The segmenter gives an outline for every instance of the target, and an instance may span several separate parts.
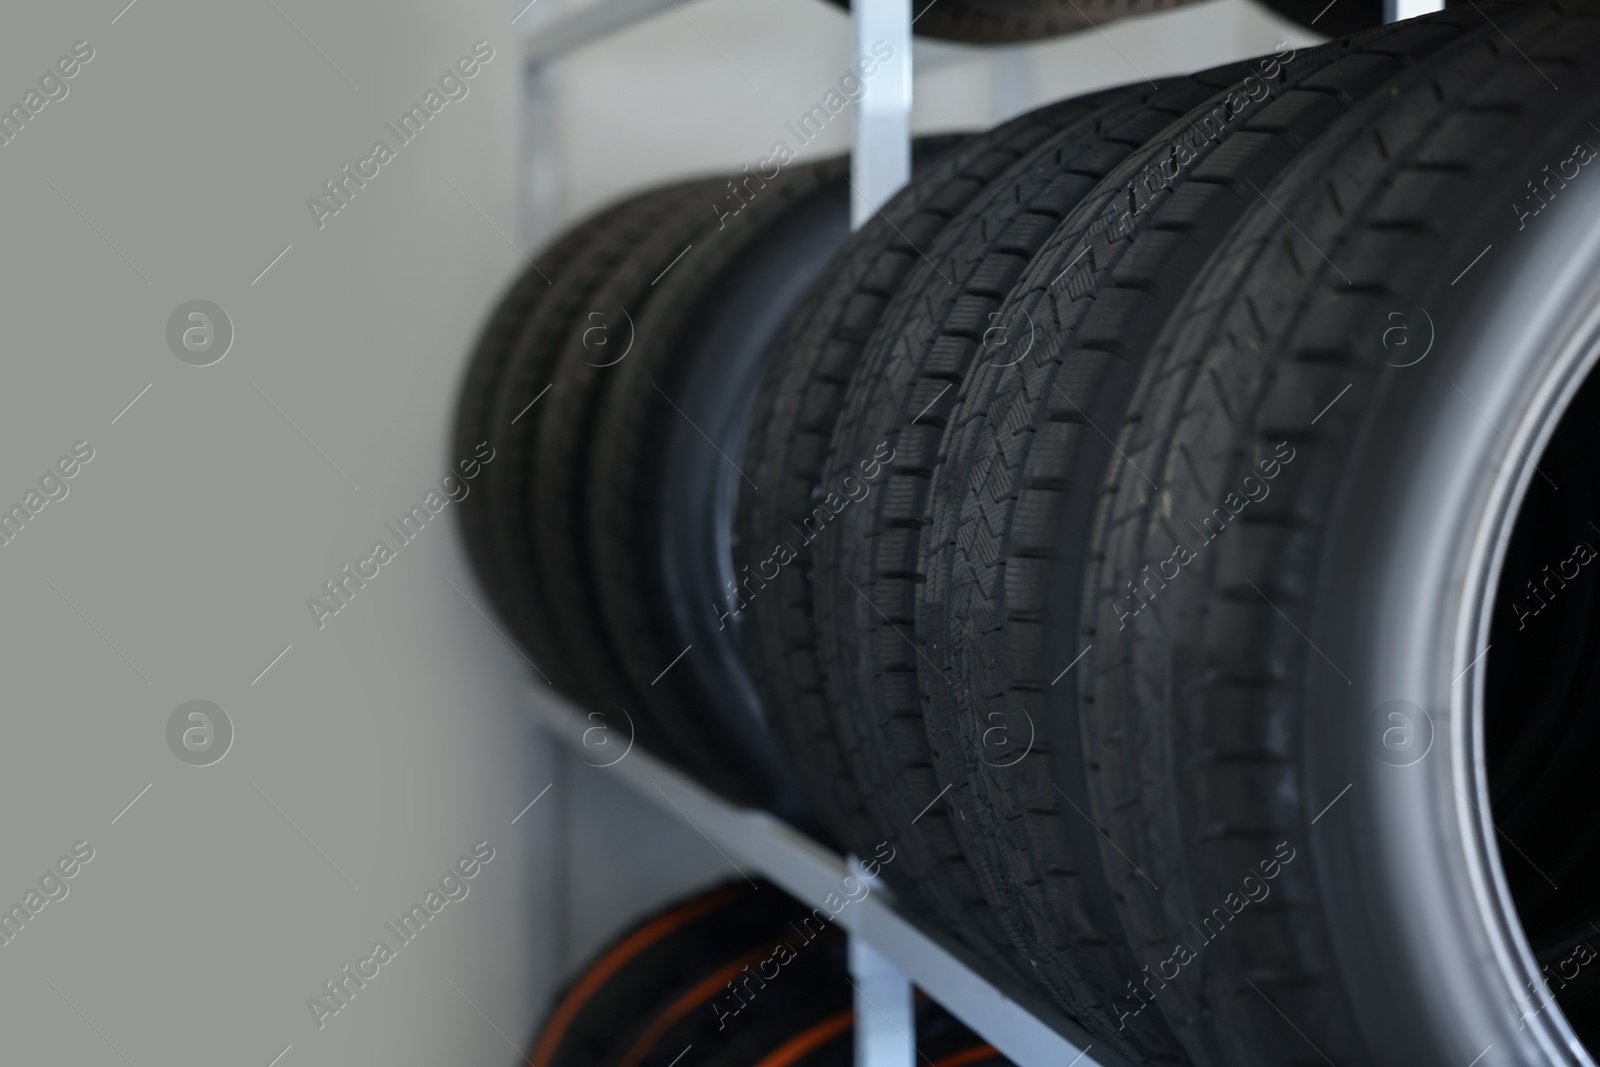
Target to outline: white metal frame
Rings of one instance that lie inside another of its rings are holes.
[[[1443,10],[1445,6],[1444,0],[1384,0],[1385,23],[1391,23],[1420,16],[1432,12]]]
[[[872,78],[863,78],[863,94],[855,105],[856,117],[851,156],[851,228],[860,228],[909,181],[911,172],[912,44],[910,0],[852,0],[851,11],[856,63],[878,63]],[[886,51],[890,58],[879,62],[876,57]]]

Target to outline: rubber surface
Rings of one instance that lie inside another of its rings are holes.
[[[764,490],[741,496],[735,561],[766,578],[740,614],[745,657],[766,709],[769,729],[795,771],[814,810],[850,852],[871,856],[914,819],[887,824],[869,805],[824,690],[812,591],[810,541],[825,535],[835,512],[821,486],[823,461],[844,399],[844,387],[884,309],[921,253],[967,201],[1052,131],[1093,114],[1116,92],[1053,106],[970,140],[921,174],[848,242],[825,276],[791,320],[758,398],[746,449],[748,473]],[[905,907],[936,915],[973,949],[992,960],[1013,955],[1001,930],[973,937],[969,924],[983,924],[987,905],[948,834],[936,860],[925,848],[910,865],[899,862],[901,839],[894,842],[897,859],[883,869]],[[909,761],[901,785],[912,792],[932,782],[925,762]],[[871,451],[854,459],[870,486],[885,459]],[[1019,959],[1006,965],[1026,978],[1030,971]],[[922,806],[933,800],[938,788],[923,789]],[[929,815],[930,827],[946,817],[940,810]],[[931,905],[924,894],[955,903]]]
[[[705,705],[681,659],[695,656],[693,647],[669,647],[662,600],[666,593],[660,551],[664,442],[686,416],[673,399],[690,369],[684,365],[694,346],[684,344],[704,307],[715,300],[726,273],[737,268],[745,252],[766,238],[771,227],[829,187],[840,185],[847,164],[843,159],[814,164],[793,164],[759,187],[741,182],[751,199],[736,215],[719,220],[717,206],[743,203],[725,188],[696,212],[692,203],[684,209],[687,219],[664,218],[652,238],[653,252],[635,257],[612,275],[602,301],[630,309],[637,334],[629,357],[610,368],[596,395],[583,455],[567,454],[580,471],[591,586],[614,652],[614,662],[641,702],[641,709],[688,759],[702,782],[737,802],[771,805],[775,761],[762,758],[763,735],[741,708],[719,717],[717,707]],[[727,461],[708,447],[699,460],[714,467]],[[701,610],[708,616],[715,614],[708,596]]]
[[[710,179],[677,185],[652,218],[643,220],[635,240],[589,295],[586,314],[562,339],[550,376],[553,385],[534,410],[542,411],[531,458],[531,538],[525,553],[535,567],[533,578],[548,604],[560,656],[591,688],[591,710],[606,716],[606,727],[621,730],[628,724],[656,751],[716,791],[747,803],[760,797],[706,742],[701,724],[691,717],[654,715],[648,683],[668,663],[665,659],[652,665],[631,664],[603,609],[599,575],[617,560],[604,556],[588,514],[594,486],[590,464],[598,442],[598,426],[609,392],[647,338],[639,325],[658,290],[650,285],[717,219],[709,207],[727,195],[727,179]],[[634,684],[642,673],[645,685]]]
[[[852,1067],[854,1060],[854,1010],[849,1010],[827,1017],[793,1033],[789,1038],[755,1062],[757,1067]],[[749,1059],[727,1056],[726,1067],[742,1067]]]
[[[767,895],[741,881],[717,887],[649,916],[619,936],[567,986],[542,1025],[529,1058],[548,1067],[588,1067],[610,1052],[618,1042],[617,1018],[634,1016],[645,1005],[656,1002],[684,980],[684,974],[694,974],[773,935],[773,901],[788,899],[763,882]]]
[[[915,631],[923,533],[932,521],[929,491],[949,416],[976,362],[991,374],[1022,359],[1046,335],[1020,325],[1001,335],[1000,304],[1057,230],[1101,180],[1170,124],[1254,68],[1244,64],[1162,86],[1129,88],[1087,121],[1054,134],[1009,167],[948,224],[887,309],[850,382],[834,434],[825,484],[835,484],[848,470],[848,459],[884,439],[895,454],[879,492],[844,510],[834,535],[819,541],[816,587],[823,667],[837,729],[871,804],[914,859],[913,842],[964,857],[1002,931],[972,929],[973,936],[1005,937],[1026,960],[1031,974],[1070,1016],[1085,1024],[1096,1016],[1099,989],[1137,973],[1110,910],[1065,952],[1043,953],[996,833],[970,795],[971,777],[927,776],[957,762],[951,750],[974,739],[924,710],[918,679],[942,653],[922,646]],[[1013,743],[1005,744],[1006,718],[989,714],[979,726],[980,760],[996,776],[1048,765],[1052,745],[1044,737],[1029,741],[1018,722]],[[1176,1040],[1154,1016],[1116,1034],[1103,1016],[1097,1033],[1132,1056],[1177,1058]],[[979,913],[959,898],[941,901],[946,923],[971,926]],[[1093,907],[1081,895],[1100,881],[1091,869],[1076,897],[1051,901],[1075,915]]]
[[[935,475],[933,531],[924,541],[926,582],[918,618],[934,670],[923,671],[930,736],[944,730],[953,738],[939,769],[947,780],[971,783],[976,825],[962,844],[988,861],[1021,896],[1014,910],[1069,984],[1075,1016],[1108,1041],[1156,1016],[1135,993],[1145,979],[1146,921],[1124,905],[1131,883],[1155,876],[1099,839],[1106,816],[1092,803],[1082,767],[1096,767],[1095,750],[1082,747],[1072,684],[1059,684],[1089,651],[1074,612],[1094,501],[1144,361],[1192,281],[1213,271],[1208,258],[1281,170],[1314,138],[1406,64],[1447,42],[1455,31],[1415,25],[1382,30],[1281,61],[1265,56],[1248,81],[1218,71],[1217,95],[1168,127],[1104,181],[1064,225],[998,314],[1016,332],[1029,323],[1039,342],[1029,356],[1010,365],[976,364],[952,415],[945,461]],[[984,742],[995,734],[1035,739],[1032,751],[991,759]]]
[[[1083,679],[1088,733],[1099,754],[1094,794],[1114,839],[1168,889],[1165,907],[1147,887],[1128,886],[1129,912],[1140,915],[1151,944],[1171,935],[1174,912],[1197,905],[1278,841],[1304,843],[1314,818],[1302,710],[1312,673],[1328,669],[1295,629],[1311,630],[1328,530],[1357,471],[1341,469],[1387,391],[1401,388],[1379,338],[1390,310],[1423,301],[1439,313],[1466,295],[1452,281],[1483,245],[1456,235],[1491,218],[1509,241],[1521,170],[1533,174],[1552,148],[1544,131],[1560,122],[1583,131],[1565,115],[1593,100],[1595,11],[1592,5],[1481,5],[1419,20],[1453,30],[1462,40],[1385,89],[1388,99],[1351,115],[1272,190],[1278,212],[1254,211],[1193,303],[1197,312],[1141,384],[1140,421],[1121,442],[1129,457],[1108,484],[1094,542],[1103,556],[1092,585],[1099,648]],[[1339,974],[1336,955],[1358,950],[1328,930],[1337,902],[1324,895],[1312,863],[1285,864],[1276,908],[1244,910],[1195,983],[1172,987],[1192,1043],[1212,1063],[1276,1063],[1315,1045],[1338,1062],[1425,1062],[1444,1054],[1417,1025],[1368,1030],[1351,1005],[1393,976]],[[1210,513],[1225,490],[1270,460],[1293,458],[1268,507],[1251,504],[1196,568],[1120,629],[1107,593],[1173,550],[1152,527],[1151,504],[1175,515]],[[1130,492],[1133,463],[1160,481],[1156,493]],[[1394,905],[1378,894],[1367,901],[1379,914]],[[1183,775],[1171,762],[1178,750],[1189,753]]]
[[[502,552],[494,531],[495,480],[515,473],[514,448],[495,428],[495,409],[509,365],[519,359],[519,340],[528,321],[548,306],[554,282],[536,263],[530,263],[501,297],[475,344],[460,386],[448,467],[465,475],[469,463],[483,441],[490,445],[494,459],[503,461],[478,471],[484,480],[469,484],[468,494],[459,502],[458,517],[469,560],[479,583],[502,619],[518,632],[517,595],[505,573]],[[638,199],[605,210],[564,234],[539,255],[549,269],[564,278],[586,260],[600,237],[613,227]],[[561,679],[568,687],[577,683],[566,675]]]
[[[761,239],[740,254],[715,282],[712,297],[677,346],[678,380],[657,387],[674,412],[648,449],[659,472],[648,501],[655,565],[643,568],[649,584],[641,591],[666,647],[689,650],[673,669],[695,711],[712,719],[718,730],[741,738],[753,774],[772,782],[772,809],[815,833],[822,831],[813,818],[802,824],[803,804],[767,734],[760,698],[739,654],[739,588],[748,596],[761,577],[735,571],[733,560],[734,515],[741,492],[757,491],[742,469],[749,418],[778,333],[849,232],[849,188],[842,178],[830,182],[765,227]]]
[[[852,991],[846,978],[845,939],[839,930],[831,928],[808,943],[791,929],[738,955],[730,955],[670,993],[632,1019],[614,1019],[626,1036],[617,1046],[621,1052],[604,1060],[605,1067],[669,1067],[690,1047],[707,1051],[732,1046],[743,1054],[769,1047],[793,1032],[850,1008]]]
[[[677,187],[645,193],[609,209],[563,238],[546,258],[555,274],[538,307],[523,321],[498,380],[490,410],[489,432],[498,450],[495,463],[488,465],[482,491],[492,539],[491,567],[507,597],[511,626],[543,674],[577,703],[605,708],[621,701],[620,692],[603,678],[578,670],[563,637],[571,615],[540,581],[534,548],[539,528],[551,517],[533,509],[533,480],[539,467],[537,444],[547,414],[560,353],[574,342],[587,353],[591,336],[593,295],[666,213],[684,201],[684,191]],[[665,745],[647,723],[641,741],[658,750]]]
[[[1332,37],[1340,37],[1376,27],[1384,23],[1384,0],[1261,0],[1264,5],[1279,15],[1309,30]]]

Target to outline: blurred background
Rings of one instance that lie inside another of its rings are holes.
[[[303,1065],[518,1063],[552,993],[578,963],[638,914],[728,873],[728,862],[697,833],[544,738],[527,709],[542,686],[495,624],[465,565],[448,504],[331,618],[310,607],[434,488],[459,458],[444,453],[460,368],[486,313],[529,252],[569,222],[637,188],[757,161],[839,78],[852,58],[847,13],[819,0],[684,0],[593,45],[532,65],[522,58],[583,0],[205,4],[193,0],[14,5],[0,37],[0,103],[21,104],[40,76],[83,41],[94,55],[0,152],[0,311],[6,327],[0,411],[0,504],[25,506],[32,517],[0,550],[6,736],[0,747],[0,905],[21,905],[59,858],[86,841],[94,856],[0,948],[6,1055],[20,1062]],[[1213,1],[1040,44],[988,49],[919,40],[915,53],[916,133],[983,128],[1048,100],[1316,41],[1248,0]],[[494,858],[337,1016],[319,1021],[307,1005],[481,841]],[[459,60],[481,41],[494,51],[467,87],[331,218],[308,208]],[[196,299],[221,309],[208,366],[177,356],[168,323]],[[82,441],[93,451],[57,500],[29,503],[42,475]],[[800,152],[806,159],[846,151],[851,127],[843,115]],[[195,722],[179,706],[206,700],[201,755],[172,740]]]

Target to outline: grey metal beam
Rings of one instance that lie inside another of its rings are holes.
[[[910,180],[910,121],[912,105],[912,41],[910,0],[852,0],[851,9],[854,37],[856,71],[860,74],[863,91],[855,106],[855,127],[851,158],[851,222],[853,229],[861,226]]]
[[[1442,11],[1445,6],[1444,0],[1385,0],[1384,8],[1386,24],[1420,16],[1431,12]]]

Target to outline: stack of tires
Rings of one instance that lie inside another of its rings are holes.
[[[1197,1065],[1590,1063],[1600,1041],[1591,938],[1600,934],[1600,802],[1588,786],[1600,751],[1600,640],[1594,544],[1600,543],[1600,384],[1586,385],[1600,337],[1600,7],[1569,3],[1478,3],[1300,50],[1055,104],[963,141],[930,145],[912,183],[862,229],[845,237],[843,163],[796,164],[649,193],[575,229],[512,288],[484,334],[462,397],[458,447],[489,439],[506,457],[463,520],[479,576],[543,675],[587,709],[629,718],[642,742],[733,800],[774,808],[861,856],[890,841],[898,858],[882,868],[904,906],[962,943],[999,980],[1027,984],[1132,1062]]]

